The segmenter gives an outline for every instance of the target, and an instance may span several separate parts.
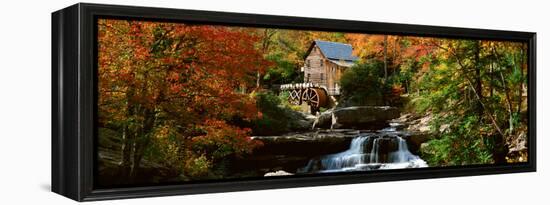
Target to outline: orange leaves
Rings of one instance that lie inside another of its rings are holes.
[[[222,158],[232,154],[239,156],[244,154],[251,153],[256,148],[263,145],[261,141],[253,140],[248,136],[251,130],[247,128],[243,129],[233,126],[227,124],[223,121],[217,120],[206,120],[205,124],[201,128],[205,131],[206,135],[199,136],[192,139],[195,149],[204,154],[212,156],[214,160]]]
[[[392,88],[391,91],[393,95],[398,96],[399,96],[405,93],[405,91],[404,87],[399,84],[394,84],[393,86],[392,84]]]
[[[169,73],[166,79],[167,80],[171,82],[175,82],[179,81],[180,77],[180,73],[176,72],[173,72]]]
[[[366,58],[370,56],[377,55],[382,52],[382,51],[384,47],[383,43],[384,41],[384,36],[382,35],[377,35],[361,34],[349,33],[351,34],[346,34],[346,39],[348,39],[352,45],[354,49],[354,55],[356,55],[360,57],[361,58]]]
[[[426,56],[436,49],[436,44],[435,39],[431,38],[423,37],[399,36],[391,35],[386,35],[387,39],[384,41],[385,35],[357,34],[346,34],[346,39],[348,39],[354,48],[354,54],[364,59],[369,59],[374,57],[382,60],[384,48],[386,47],[388,60],[391,60],[394,65],[398,65],[405,59],[414,59],[418,61],[421,57]]]
[[[150,58],[150,54],[148,49],[142,46],[136,46],[136,48],[134,52],[134,58],[141,60],[146,60],[149,56]]]

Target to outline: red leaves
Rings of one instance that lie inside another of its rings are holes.
[[[195,26],[178,23],[166,23],[100,19],[98,23],[98,60],[100,116],[101,122],[123,123],[131,119],[141,119],[140,113],[133,112],[128,107],[144,107],[154,111],[170,124],[174,122],[180,127],[179,134],[185,136],[196,136],[198,127],[206,133],[192,139],[194,146],[200,153],[196,156],[221,157],[229,155],[225,151],[229,150],[237,155],[247,153],[262,143],[249,139],[250,129],[229,125],[225,120],[235,116],[250,120],[259,116],[254,99],[247,94],[236,92],[241,86],[247,87],[252,86],[255,72],[269,64],[255,47],[259,38],[246,30],[236,28],[217,26]]]

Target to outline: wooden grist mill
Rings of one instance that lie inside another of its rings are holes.
[[[342,43],[314,40],[308,50],[304,61],[304,65],[301,69],[304,74],[304,83],[284,84],[280,86],[280,90],[289,92],[289,96],[288,100],[291,104],[298,105],[305,103],[310,107],[310,111],[313,115],[322,107],[328,108],[336,104],[336,99],[340,94],[340,90],[339,81],[341,76],[346,69],[353,66],[358,58],[352,55],[353,50],[351,45]]]

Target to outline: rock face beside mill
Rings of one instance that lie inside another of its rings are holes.
[[[334,129],[341,128],[364,129],[379,129],[388,126],[388,121],[399,117],[400,113],[397,108],[388,106],[354,106],[352,107],[348,107],[331,110],[321,113],[314,124],[314,128],[330,128]]]

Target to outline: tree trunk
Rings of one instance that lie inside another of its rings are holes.
[[[384,58],[383,56],[384,62],[384,81],[387,81],[388,74],[387,71],[387,48],[388,36],[386,35],[384,35],[384,48],[383,52]]]
[[[399,39],[399,37],[395,37],[393,48],[392,59],[392,73],[389,75],[395,75],[396,71],[397,68],[399,64],[398,64],[396,59],[398,58],[397,53],[397,47]]]
[[[490,79],[489,86],[491,87],[489,88],[490,92],[489,96],[492,98],[494,94],[493,77],[494,79],[493,74],[493,64],[491,61],[489,73]]]
[[[272,36],[274,35],[276,31],[271,29],[264,29],[262,43],[262,54],[265,56],[269,50],[270,45]],[[258,68],[256,75],[256,88],[260,88],[261,84],[261,74],[260,72],[261,68]]]
[[[139,122],[139,127],[136,132],[136,136],[134,141],[134,145],[133,160],[132,167],[130,171],[130,177],[134,179],[137,175],[143,155],[146,149],[149,142],[155,121],[154,108],[148,107],[143,104],[137,104],[136,107],[135,115],[140,116],[135,119],[141,119]],[[143,83],[140,87],[140,95],[146,95],[147,91],[147,84]],[[147,72],[144,76],[145,80],[148,78]],[[162,96],[162,93],[158,96]],[[155,102],[155,104],[159,102]]]
[[[523,102],[523,84],[525,76],[524,77],[523,66],[525,64],[524,60],[525,60],[523,51],[523,47],[521,50],[520,48],[520,59],[521,59],[519,63],[520,63],[519,67],[521,75],[521,80],[518,86],[518,92],[519,90],[518,98],[517,115],[519,116],[521,111],[521,107]]]
[[[507,87],[505,79],[502,73],[503,72],[500,72],[501,82],[504,89],[505,97],[507,103],[507,107],[509,119],[509,132],[512,133],[514,129],[513,120],[513,110],[512,101],[508,87]]]
[[[132,168],[130,174],[131,177],[134,178],[136,177],[139,171],[140,164],[147,147],[149,144],[153,128],[154,128],[155,118],[154,111],[146,107],[143,112],[143,117],[144,119],[142,123],[141,128],[138,135],[138,140],[136,140]]]
[[[131,166],[132,145],[133,137],[134,135],[131,134],[129,129],[127,125],[123,125],[122,141],[121,146],[121,159],[120,166],[123,173],[122,174],[123,176],[127,176],[130,174]]]
[[[475,57],[474,55],[475,60],[475,64],[476,82],[475,89],[477,94],[479,98],[479,102],[477,103],[476,108],[479,119],[480,120],[482,119],[483,115],[483,108],[482,103],[481,105],[483,99],[482,86],[482,80],[481,71],[482,65],[480,61],[480,41],[476,41],[475,48]]]
[[[258,70],[256,74],[256,88],[260,88],[260,83],[261,75],[259,69]]]
[[[409,90],[410,88],[409,81],[407,78],[404,83],[405,83],[405,90],[406,94],[410,94]]]
[[[120,164],[122,172],[122,176],[130,176],[132,164],[133,146],[136,136],[134,131],[129,127],[128,123],[124,123],[122,128],[123,134],[122,132],[121,155],[121,160]],[[126,109],[126,118],[132,117],[134,115],[135,107],[131,100],[134,96],[134,92],[133,88],[128,88],[127,96]]]

